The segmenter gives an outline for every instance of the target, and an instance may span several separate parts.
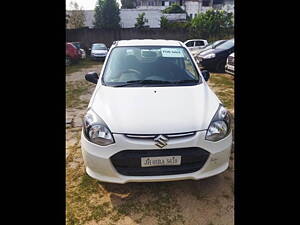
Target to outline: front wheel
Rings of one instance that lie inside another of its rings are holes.
[[[224,73],[225,71],[225,62],[220,61],[220,63],[219,61],[216,67],[216,72]]]

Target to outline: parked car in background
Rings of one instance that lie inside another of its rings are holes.
[[[80,42],[70,42],[77,47],[81,52],[81,58],[84,59],[86,58],[86,53],[84,49],[82,48],[81,47]]]
[[[97,85],[92,96],[86,113],[83,119],[83,127],[81,137],[81,145],[84,164],[88,175],[101,181],[115,183],[172,181],[189,179],[196,180],[220,174],[228,168],[232,146],[231,115],[210,88],[206,81],[209,79],[209,72],[200,70],[190,52],[180,41],[162,40],[151,40],[124,40],[118,41],[113,44],[109,53],[107,62],[100,75],[92,71],[85,75],[85,79]]]
[[[217,46],[225,42],[227,40],[220,40],[216,41],[208,45],[204,48],[197,50],[196,50],[193,52],[192,53],[194,57],[204,51],[215,48]]]
[[[94,43],[91,48],[90,58],[94,60],[100,59],[103,60],[106,58],[108,51],[108,49],[105,44],[101,43]]]
[[[191,53],[195,51],[199,50],[206,47],[208,44],[207,40],[201,39],[194,39],[192,40],[188,40],[183,43],[187,46],[186,47],[191,51]]]
[[[202,52],[195,57],[196,61],[199,65],[200,68],[204,68],[210,71],[211,72],[224,72],[225,70],[225,66],[227,58],[233,51],[234,53],[234,39],[230,39],[232,40],[228,40],[212,49],[208,49],[208,50]]]
[[[80,60],[81,56],[81,52],[74,44],[70,43],[66,43],[66,65],[70,65],[72,63],[76,63]]]
[[[234,53],[233,53],[229,55],[227,59],[227,61],[225,67],[225,72],[229,73],[230,74],[234,75]]]
[[[81,53],[81,55],[82,57],[80,58],[85,59],[86,59],[86,53],[84,49],[80,49]]]

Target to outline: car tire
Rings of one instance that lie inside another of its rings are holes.
[[[216,68],[216,72],[223,73],[225,72],[225,65],[226,63],[222,61],[220,61],[219,63],[218,61]]]

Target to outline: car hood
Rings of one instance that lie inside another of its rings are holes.
[[[94,94],[90,105],[93,110],[102,118],[113,133],[142,134],[162,134],[188,132],[207,129],[211,120],[219,106],[220,102],[216,96],[205,83],[193,86],[163,87],[115,87],[100,86]]]
[[[91,53],[96,54],[100,54],[107,53],[107,50],[92,50]]]
[[[203,51],[198,55],[200,56],[204,56],[212,53],[216,54],[220,52],[224,51],[224,49],[216,49],[210,48],[212,49],[208,49],[204,51]]]

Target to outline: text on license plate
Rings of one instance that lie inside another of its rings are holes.
[[[142,157],[141,160],[141,167],[147,167],[162,166],[166,166],[181,165],[181,156],[160,156],[158,157]]]

